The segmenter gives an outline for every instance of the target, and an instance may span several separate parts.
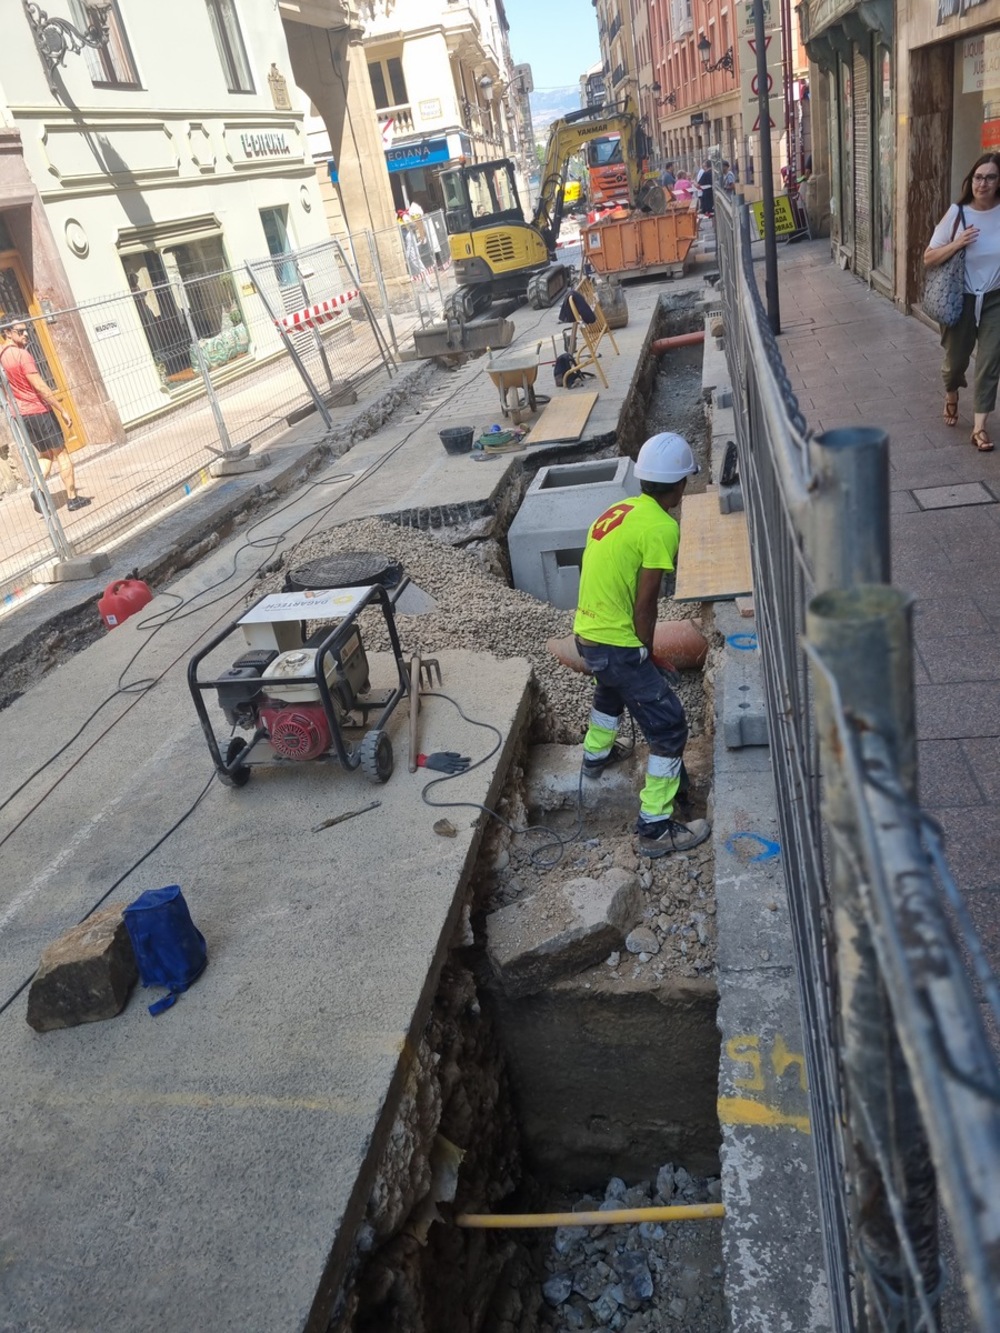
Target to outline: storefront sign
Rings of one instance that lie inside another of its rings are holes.
[[[775,231],[777,236],[791,235],[799,230],[799,225],[795,217],[791,199],[786,195],[779,195],[774,198],[774,211]],[[762,238],[764,233],[764,207],[762,202],[751,203],[750,207],[757,233],[757,239]]]
[[[441,101],[438,99],[429,99],[419,102],[418,107],[419,113],[425,120],[440,119],[442,114]]]
[[[241,133],[239,137],[240,145],[246,158],[251,159],[290,156],[292,151],[284,132],[280,131],[256,132]]]
[[[964,93],[973,93],[1000,86],[1000,30],[965,39],[961,42]]]
[[[953,17],[961,15],[983,4],[986,0],[938,0],[937,22],[938,26]]]
[[[387,149],[385,155],[387,168],[390,173],[422,168],[432,164],[448,162],[450,156],[447,141],[441,138]]]

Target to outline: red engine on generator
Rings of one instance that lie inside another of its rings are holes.
[[[283,701],[265,697],[261,702],[259,713],[262,724],[267,728],[271,745],[275,753],[283,759],[302,761],[314,760],[332,747],[332,733],[322,702],[287,704]]]

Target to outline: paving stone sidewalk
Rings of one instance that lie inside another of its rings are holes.
[[[958,425],[950,429],[943,420],[944,391],[940,375],[941,353],[937,332],[902,312],[831,261],[827,240],[781,249],[778,268],[783,331],[778,343],[807,422],[816,432],[854,424],[884,427],[890,436],[892,580],[915,597],[916,697],[921,801],[945,828],[947,858],[995,971],[1000,969],[1000,711],[1000,594],[992,557],[1000,544],[1000,451],[981,455],[971,444],[971,389],[962,392]],[[943,1316],[948,1333],[963,1333],[973,1327],[959,1284],[953,1280]],[[960,1269],[947,1235],[944,1241],[944,1262],[954,1278]]]

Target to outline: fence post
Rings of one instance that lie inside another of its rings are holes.
[[[13,440],[30,483],[31,494],[36,497],[55,557],[55,565],[36,569],[32,576],[36,583],[49,583],[89,578],[110,567],[110,559],[103,551],[85,555],[77,555],[67,538],[41,469],[38,455],[27,434],[20,412],[16,406],[7,376],[0,365],[0,402]]]
[[[809,551],[817,591],[847,588],[859,583],[889,583],[891,575],[890,547],[888,434],[877,427],[851,427],[824,432],[810,441],[811,489]]]
[[[366,229],[364,234],[368,248],[371,265],[374,272],[382,303],[383,312],[387,325],[390,339],[394,353],[398,356],[399,349],[383,271],[373,233]],[[353,238],[349,238],[352,242],[352,254],[356,258],[353,243]]]
[[[807,614],[807,640],[824,669],[813,672],[823,785],[823,817],[832,834],[830,852],[830,894],[840,1000],[842,1054],[847,1096],[849,1166],[853,1173],[852,1211],[867,1303],[879,1313],[872,1323],[890,1333],[917,1328],[920,1315],[920,1290],[909,1269],[904,1239],[908,1237],[927,1303],[936,1303],[940,1282],[937,1236],[937,1186],[927,1138],[880,973],[867,910],[861,833],[837,723],[841,713],[853,725],[885,737],[911,797],[915,788],[915,733],[912,668],[912,600],[888,586],[859,584],[853,588],[823,592],[811,601]],[[898,1202],[903,1235],[898,1232],[890,1190]],[[841,548],[845,571],[852,562]]]
[[[387,342],[361,283],[357,270],[351,266],[340,242],[336,237],[332,237],[333,243],[348,274],[354,287],[358,290],[359,296],[368,318],[387,373],[391,379],[397,368]]]
[[[284,344],[286,349],[327,429],[332,427],[332,418],[325,402],[316,387],[281,319],[276,310],[268,300],[261,284],[257,279],[251,264],[248,260],[245,264],[248,275],[255,290]]]

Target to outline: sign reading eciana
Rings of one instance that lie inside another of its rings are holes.
[[[413,169],[417,169],[433,164],[447,162],[450,157],[447,139],[433,139],[386,149],[385,155],[387,168],[390,173]]]

